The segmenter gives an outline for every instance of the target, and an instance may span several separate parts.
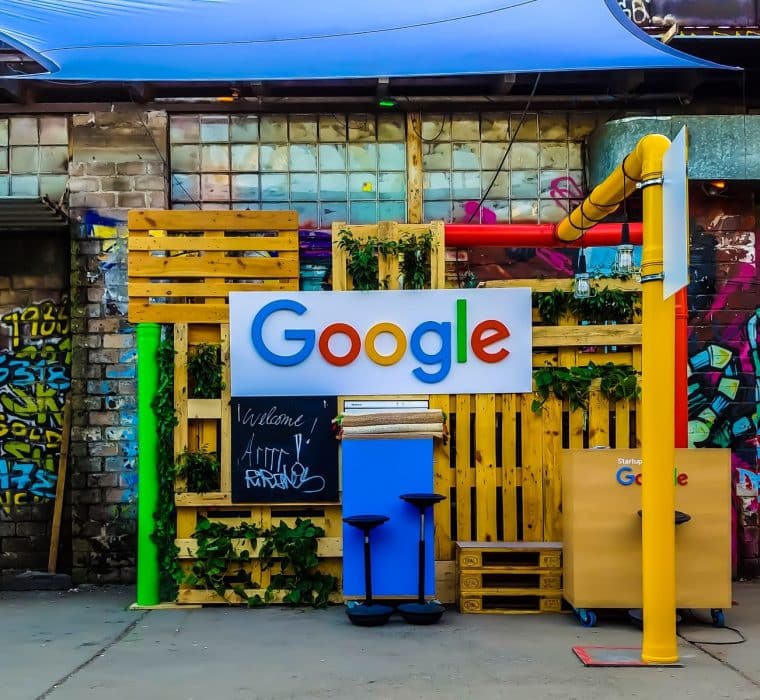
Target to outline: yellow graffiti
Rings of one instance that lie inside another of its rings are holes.
[[[41,384],[35,384],[32,390],[28,392],[21,388],[12,386],[7,388],[8,393],[0,396],[0,403],[6,412],[15,414],[23,418],[33,419],[38,425],[54,425],[60,427],[62,423],[62,408],[56,400],[60,393],[54,387],[47,387]]]

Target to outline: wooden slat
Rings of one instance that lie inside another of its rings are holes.
[[[630,438],[630,424],[631,412],[635,404],[631,401],[618,401],[615,405],[615,443],[616,449],[623,449],[630,448],[629,442]]]
[[[636,435],[636,443],[631,447],[641,447],[642,427],[642,398],[640,395],[635,402],[636,415],[635,413],[636,427],[635,433]],[[636,347],[633,351],[633,367],[637,372],[641,373],[642,369],[642,347]],[[641,381],[639,376],[639,382]]]
[[[380,289],[384,289],[387,283],[387,289],[396,290],[400,289],[399,270],[399,259],[397,255],[380,255],[378,261],[378,275],[380,283]],[[384,241],[391,241],[398,240],[398,224],[394,222],[382,221],[377,226],[377,235],[379,240]]]
[[[195,509],[187,508],[177,508],[177,524],[176,533],[178,538],[190,538],[195,531],[197,523],[197,512]],[[177,494],[175,498],[178,496],[181,494]]]
[[[543,475],[542,452],[542,414],[531,411],[532,394],[522,394],[521,399],[522,457],[522,487],[523,541],[541,541],[543,537]]]
[[[543,434],[542,438],[543,452],[543,520],[544,524],[543,539],[550,541],[562,540],[562,514],[561,507],[562,495],[561,472],[561,454],[562,402],[552,395],[544,404],[542,414]]]
[[[317,539],[318,546],[317,554],[320,558],[335,557],[343,556],[342,537],[322,537]],[[183,559],[192,559],[197,556],[198,540],[191,538],[177,538],[175,544],[179,550],[178,558]],[[264,538],[259,538],[256,543],[256,547],[252,548],[249,540],[243,539],[233,539],[232,542],[236,555],[240,555],[241,551],[246,551],[250,552],[250,556],[256,558],[260,557],[260,552],[264,542]]]
[[[407,221],[411,223],[419,223],[423,221],[423,185],[422,144],[422,115],[418,112],[408,112],[406,118],[407,190]]]
[[[211,230],[240,231],[269,231],[284,229],[296,230],[298,226],[298,216],[296,211],[271,211],[227,210],[212,211],[172,210],[139,210],[135,209],[128,212],[128,226],[130,230],[200,231]]]
[[[220,490],[224,492],[231,492],[232,451],[231,420],[231,374],[230,351],[230,329],[229,324],[222,324],[220,331],[220,347],[223,383],[221,393],[221,411],[220,424],[221,440],[220,455],[221,477]]]
[[[587,416],[582,409],[570,410],[566,403],[563,409],[568,411],[569,431],[568,441],[570,449],[582,449],[584,446],[584,431],[586,426]]]
[[[170,277],[174,278],[185,277],[204,278],[213,277],[236,278],[271,278],[298,277],[299,272],[298,254],[286,253],[278,257],[227,257],[217,260],[209,260],[210,256],[192,257],[157,257],[141,252],[136,252],[129,255],[128,277]]]
[[[589,448],[604,447],[609,447],[609,402],[602,394],[598,387],[592,387],[589,397],[588,425],[589,429]]]
[[[340,231],[346,229],[346,222],[334,222],[332,225],[332,267],[331,271],[332,279],[332,289],[335,291],[345,291],[349,289],[349,277],[347,271],[347,256],[346,251],[339,247],[339,237]]]
[[[433,466],[434,482],[434,492],[445,496],[446,500],[434,508],[435,534],[435,560],[453,560],[450,493],[452,484],[452,477],[450,465],[450,443],[443,444],[443,440],[434,440],[434,462]],[[448,415],[450,402],[448,395],[431,395],[429,399],[429,408],[434,409],[439,409]]]
[[[556,279],[514,279],[485,281],[480,286],[487,288],[499,288],[530,287],[535,293],[544,293],[556,290],[571,292],[574,288],[574,278],[558,278]],[[633,280],[610,279],[590,280],[592,288],[597,290],[607,288],[614,290],[629,292],[641,292],[641,282]]]
[[[471,487],[474,483],[470,461],[471,445],[470,413],[471,401],[470,395],[456,395],[456,429],[455,436],[456,458],[456,505],[457,539],[470,539],[476,536],[471,527],[471,498],[470,493]]]
[[[444,604],[453,604],[456,600],[456,561],[435,561],[435,594],[437,599]]]
[[[230,292],[272,291],[297,289],[297,280],[289,279],[284,280],[278,279],[254,281],[245,283],[205,282],[142,282],[135,279],[128,282],[128,292],[130,299],[137,298],[154,298],[215,297],[226,298]]]
[[[182,604],[198,605],[215,604],[240,604],[244,602],[232,589],[226,591],[224,597],[218,596],[214,591],[208,590],[200,590],[180,588],[177,598],[177,603]],[[259,595],[263,600],[266,592],[266,587],[255,589],[245,589],[247,596]],[[283,602],[288,592],[284,590],[274,592],[272,602],[279,603]],[[329,599],[332,604],[340,604],[344,602],[342,594],[336,592],[330,594]]]
[[[177,423],[174,429],[174,444],[175,462],[180,456],[188,447],[188,407],[187,403],[188,395],[188,375],[187,370],[188,348],[188,329],[186,324],[177,323],[174,327],[174,349],[175,353],[174,366],[174,404]]]
[[[619,324],[617,325],[597,325],[575,326],[568,325],[554,326],[538,326],[533,328],[533,347],[561,347],[611,345],[641,345],[641,324]]]
[[[281,251],[294,252],[299,250],[298,231],[281,231],[269,236],[225,236],[218,238],[212,238],[208,236],[191,236],[129,237],[129,251],[198,251],[234,252]]]
[[[505,540],[512,541],[517,539],[517,525],[518,521],[517,504],[517,488],[518,484],[517,475],[516,431],[517,411],[519,396],[514,394],[505,394],[502,398],[502,433],[501,437],[502,473],[503,536]]]
[[[131,323],[143,322],[187,324],[192,322],[213,323],[229,323],[229,305],[222,304],[141,304],[130,301],[129,318]]]
[[[431,289],[442,289],[446,288],[445,269],[445,226],[443,221],[430,222],[430,229],[433,234],[434,245],[431,254]]]
[[[477,538],[483,540],[498,540],[497,525],[496,492],[501,485],[496,465],[496,443],[495,394],[477,394],[475,400],[475,465]]]
[[[187,415],[188,419],[217,419],[221,418],[222,411],[222,407],[220,399],[188,399],[187,404]]]

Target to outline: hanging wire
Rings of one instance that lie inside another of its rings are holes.
[[[475,217],[480,211],[483,204],[488,196],[504,166],[513,144],[524,122],[537,90],[542,74],[538,73],[534,82],[533,87],[521,115],[517,128],[513,130],[505,151],[497,169],[488,187],[480,199],[475,209],[470,216],[467,223],[471,223]]]

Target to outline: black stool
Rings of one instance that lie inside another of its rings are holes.
[[[364,543],[365,600],[363,604],[352,607],[346,609],[346,613],[352,624],[359,626],[379,626],[387,623],[394,609],[385,605],[373,604],[372,595],[371,564],[370,533],[372,529],[381,525],[389,520],[389,516],[377,515],[356,515],[343,518],[344,522],[363,531]]]
[[[412,493],[400,495],[401,499],[418,509],[420,517],[420,525],[418,565],[418,598],[416,603],[408,603],[398,606],[398,610],[406,622],[413,624],[432,624],[438,622],[445,610],[444,606],[438,603],[425,601],[425,510],[446,498],[442,495],[433,493]]]

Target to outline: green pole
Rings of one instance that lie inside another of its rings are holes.
[[[137,563],[137,604],[143,606],[155,605],[160,602],[158,548],[152,538],[158,499],[158,482],[157,463],[158,453],[157,420],[151,405],[156,394],[158,383],[158,367],[157,356],[161,331],[160,325],[155,323],[140,323],[137,327],[137,381],[138,403],[138,540]]]

